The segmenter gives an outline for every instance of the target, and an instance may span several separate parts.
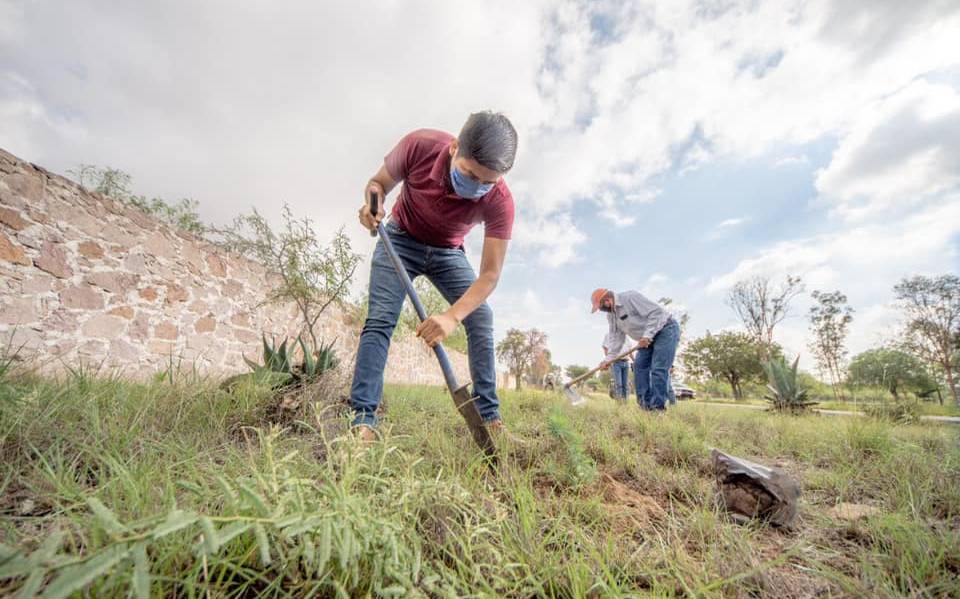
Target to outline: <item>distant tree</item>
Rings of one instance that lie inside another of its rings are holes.
[[[813,291],[812,296],[816,303],[809,310],[810,328],[813,338],[810,344],[810,348],[822,372],[828,375],[835,396],[839,399],[844,399],[842,390],[843,372],[843,362],[846,355],[845,343],[852,317],[853,310],[847,303],[847,297],[839,291],[829,292]]]
[[[565,369],[565,373],[571,380],[579,377],[587,373],[591,368],[587,366],[579,365],[568,365]]]
[[[286,203],[282,209],[284,228],[275,232],[266,219],[255,210],[251,214],[238,216],[229,228],[218,230],[225,248],[263,264],[266,268],[281,275],[278,284],[267,291],[266,302],[292,302],[296,305],[303,324],[303,330],[310,336],[314,347],[318,347],[316,325],[321,315],[330,305],[343,302],[347,297],[351,281],[360,261],[360,255],[353,251],[349,239],[340,228],[327,246],[320,242],[309,219],[296,219]]]
[[[727,297],[727,303],[736,313],[743,323],[749,335],[763,347],[763,353],[768,356],[772,353],[774,332],[775,327],[788,316],[791,301],[804,291],[801,278],[788,275],[785,281],[775,287],[768,277],[758,276],[737,282],[730,291]]]
[[[496,345],[496,352],[501,361],[507,366],[509,371],[515,378],[516,389],[521,390],[521,381],[530,371],[535,359],[546,350],[547,335],[536,329],[525,331],[511,327],[507,332],[506,336]]]
[[[545,346],[542,350],[536,353],[529,369],[529,380],[531,384],[538,385],[542,385],[545,376],[550,372],[552,364],[550,351]]]
[[[911,354],[896,349],[878,348],[860,353],[853,358],[849,366],[849,383],[859,385],[872,385],[882,387],[891,393],[896,400],[901,392],[910,391],[919,394],[929,391],[938,385],[930,374],[923,362]]]
[[[172,203],[157,197],[149,199],[145,196],[135,194],[132,190],[132,176],[118,169],[87,164],[82,164],[76,169],[68,169],[68,173],[81,185],[96,192],[135,207],[158,220],[179,229],[202,237],[211,230],[200,219],[198,212],[198,201],[184,198]]]
[[[960,406],[960,396],[955,378],[956,368],[955,362],[960,333],[960,277],[950,274],[933,277],[919,276],[902,279],[894,288],[894,293],[907,320],[905,327],[905,346],[927,363],[942,370],[954,401]]]
[[[688,371],[696,377],[724,380],[729,383],[736,398],[743,399],[743,383],[753,380],[763,380],[764,374],[761,357],[766,354],[778,358],[781,354],[780,346],[762,344],[750,335],[740,332],[723,332],[716,334],[709,334],[692,341],[683,355],[683,360]]]

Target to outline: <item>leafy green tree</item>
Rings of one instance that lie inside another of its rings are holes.
[[[843,373],[843,362],[846,355],[845,341],[853,318],[853,310],[847,303],[847,297],[839,291],[829,292],[813,291],[811,295],[815,301],[809,312],[810,328],[813,338],[810,344],[810,348],[822,372],[828,374],[835,397],[844,400],[842,389]]]
[[[568,365],[565,369],[565,373],[571,380],[583,375],[587,373],[590,369],[590,367],[581,365]]]
[[[507,332],[505,338],[496,345],[496,352],[501,361],[507,366],[509,371],[515,378],[517,391],[521,389],[521,380],[528,374],[537,357],[547,350],[546,344],[547,340],[546,334],[536,329],[525,331],[511,327]]]
[[[309,219],[296,219],[286,203],[282,210],[284,227],[275,232],[266,219],[255,210],[250,214],[237,217],[231,227],[218,231],[222,239],[221,244],[227,249],[261,263],[268,269],[280,275],[278,283],[267,291],[267,302],[283,303],[292,302],[297,306],[305,332],[310,335],[314,348],[319,346],[316,334],[316,324],[325,310],[334,303],[340,304],[346,299],[353,276],[360,261],[360,255],[353,251],[348,237],[341,228],[326,246],[320,242]]]
[[[933,277],[917,276],[903,279],[893,288],[900,307],[906,317],[905,345],[914,353],[926,362],[942,371],[955,402],[960,406],[960,395],[955,377],[956,369],[954,362],[960,335],[960,277],[950,274]]]
[[[743,383],[750,381],[759,381],[764,379],[764,370],[762,364],[762,357],[766,352],[777,358],[782,353],[778,345],[768,346],[750,335],[742,332],[724,332],[716,334],[708,334],[691,342],[683,355],[684,364],[690,373],[697,377],[724,380],[729,383],[736,399],[743,399]]]
[[[859,385],[872,385],[882,387],[891,393],[895,399],[899,399],[899,394],[908,391],[920,394],[937,387],[937,384],[921,360],[910,354],[896,349],[878,348],[860,353],[853,358],[849,367],[849,383]]]

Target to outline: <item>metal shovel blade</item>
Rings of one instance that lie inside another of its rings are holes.
[[[581,405],[585,403],[585,399],[575,390],[569,385],[565,385],[563,388],[563,394],[567,397],[569,401],[571,406],[577,406]]]
[[[466,422],[474,440],[486,455],[491,456],[495,455],[495,444],[475,404],[477,397],[472,395],[468,384],[460,387],[451,394],[457,409]]]

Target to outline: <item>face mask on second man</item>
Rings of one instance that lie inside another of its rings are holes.
[[[463,198],[471,200],[478,200],[489,192],[495,185],[491,183],[483,184],[464,174],[461,171],[451,164],[451,179],[454,190],[457,195]]]

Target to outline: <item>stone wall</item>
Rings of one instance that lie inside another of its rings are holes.
[[[260,335],[296,336],[300,325],[293,305],[260,305],[275,276],[258,264],[229,253],[203,240],[160,223],[136,209],[95,193],[0,150],[0,343],[24,344],[24,354],[44,371],[56,371],[82,363],[120,370],[133,377],[146,377],[169,364],[171,359],[216,375],[246,370],[242,356],[259,357]],[[413,337],[392,344],[386,376],[392,382],[443,384],[442,375],[430,349]],[[335,307],[324,314],[321,324],[323,340],[337,339],[336,351],[347,368],[352,366],[360,327]],[[463,382],[468,380],[466,357],[450,351],[455,369]]]

